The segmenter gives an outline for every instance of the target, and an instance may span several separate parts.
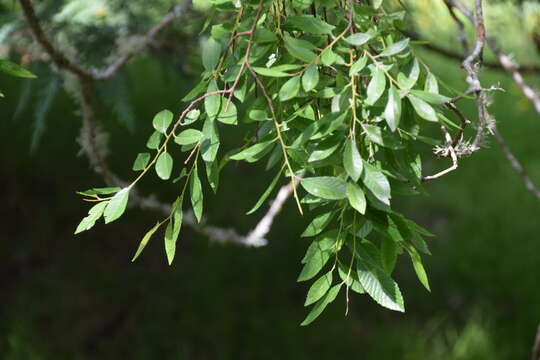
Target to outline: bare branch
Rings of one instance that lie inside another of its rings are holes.
[[[426,176],[422,178],[422,181],[428,181],[436,179],[441,177],[457,169],[458,167],[458,158],[456,154],[451,136],[447,130],[443,127],[441,127],[446,139],[446,143],[445,152],[440,155],[444,157],[450,156],[452,160],[452,166],[435,174],[430,176]]]
[[[494,130],[493,134],[495,138],[503,153],[513,169],[516,171],[521,178],[526,188],[540,200],[540,191],[534,184],[521,164],[517,158],[513,154],[502,136],[498,131],[499,130]]]
[[[49,55],[54,63],[60,68],[68,71],[84,79],[91,79],[93,76],[91,72],[78,64],[73,60],[69,59],[49,41],[44,32],[39,20],[36,15],[30,0],[19,0],[25,17],[27,22],[30,27],[35,38],[41,45]]]
[[[93,78],[97,80],[105,80],[109,79],[124,65],[132,58],[143,50],[155,39],[156,35],[169,25],[176,19],[184,15],[191,8],[191,0],[184,0],[183,2],[174,6],[162,19],[159,23],[155,25],[144,35],[139,43],[130,51],[121,55],[105,69],[101,71],[94,71]]]
[[[505,69],[522,91],[525,97],[529,99],[533,105],[536,111],[540,114],[540,98],[539,94],[528,85],[523,78],[520,72],[518,67],[510,57],[504,54],[496,42],[494,38],[488,36],[487,41],[489,46],[494,53],[497,57],[502,67]]]
[[[540,360],[540,325],[539,323],[536,336],[532,352],[531,360]]]

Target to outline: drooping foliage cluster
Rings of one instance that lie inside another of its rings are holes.
[[[412,195],[422,192],[422,161],[416,145],[420,142],[443,147],[445,142],[425,136],[426,129],[441,126],[446,134],[460,128],[445,115],[445,105],[452,100],[440,94],[437,79],[416,55],[409,40],[402,32],[406,11],[374,1],[370,3],[351,1],[220,1],[212,3],[218,11],[201,51],[204,68],[199,84],[183,98],[185,106],[177,116],[167,109],[159,112],[153,120],[154,130],[146,144],[148,151],[137,155],[132,168],[138,174],[129,186],[122,188],[99,188],[80,193],[88,200],[96,203],[78,226],[76,233],[90,229],[101,216],[108,224],[124,214],[132,188],[145,176],[157,176],[180,189],[169,216],[157,222],[143,238],[133,259],[138,257],[154,234],[162,228],[166,254],[170,264],[173,260],[182,222],[184,206],[191,206],[199,222],[203,213],[203,195],[210,189],[218,191],[219,171],[231,161],[263,162],[271,177],[267,188],[249,213],[255,212],[269,198],[279,183],[291,182],[298,210],[313,219],[301,236],[312,239],[304,257],[298,281],[312,281],[305,302],[306,306],[313,305],[303,325],[311,323],[339,293],[366,293],[383,307],[404,312],[404,301],[398,285],[391,277],[398,254],[408,255],[421,283],[429,290],[429,285],[420,254],[430,254],[423,237],[431,234],[392,208],[392,197],[399,194]],[[247,140],[236,149],[222,149],[219,132],[225,127],[238,127]]]

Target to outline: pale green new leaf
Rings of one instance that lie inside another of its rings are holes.
[[[102,216],[105,209],[108,203],[107,201],[102,201],[95,205],[89,210],[88,215],[84,218],[82,220],[79,224],[75,232],[75,234],[88,230],[94,226],[96,221]]]
[[[433,93],[420,90],[411,90],[410,93],[419,98],[427,102],[435,105],[439,105],[450,102],[452,99],[448,97],[441,95],[437,93]]]
[[[389,127],[393,133],[398,127],[400,122],[401,114],[401,99],[398,90],[394,86],[390,86],[388,94],[388,101],[384,113],[385,120]]]
[[[198,222],[200,222],[202,217],[203,207],[203,196],[201,183],[198,174],[197,168],[195,168],[191,177],[190,186],[191,202],[194,214]]]
[[[168,180],[170,177],[172,171],[173,165],[173,161],[172,157],[168,152],[164,151],[159,156],[156,162],[155,169],[158,176],[160,178],[164,180]]]
[[[159,222],[147,232],[144,236],[140,243],[136,252],[131,261],[134,262],[140,255],[146,246],[153,235],[159,228],[159,227],[163,224]]]
[[[146,147],[150,149],[157,149],[159,148],[162,136],[162,135],[160,132],[156,131],[155,130],[149,138],[146,144]]]
[[[187,145],[194,144],[202,140],[204,136],[202,132],[198,130],[194,129],[187,129],[183,131],[180,134],[174,138],[174,140],[177,144],[182,145]]]
[[[107,224],[112,222],[119,218],[124,212],[128,203],[130,187],[126,187],[115,194],[112,199],[108,201],[108,203],[104,211],[104,215],[105,223]]]
[[[149,162],[151,157],[150,153],[139,153],[136,158],[133,164],[132,169],[132,170],[136,171],[140,171],[145,169]]]
[[[168,110],[162,110],[154,116],[153,121],[153,126],[155,130],[163,134],[165,134],[166,133],[168,128],[172,122],[174,116],[172,112]]]

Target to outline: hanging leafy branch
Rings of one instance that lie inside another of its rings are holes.
[[[223,23],[212,26],[210,35],[203,47],[202,57],[205,70],[198,85],[182,100],[189,102],[175,121],[172,112],[165,110],[157,114],[153,121],[154,130],[146,145],[150,151],[137,155],[133,169],[140,172],[130,184],[121,189],[94,189],[81,193],[87,201],[96,202],[76,231],[89,230],[101,216],[109,223],[119,218],[125,211],[130,192],[141,179],[153,171],[163,180],[181,181],[180,192],[168,216],[155,224],[143,238],[134,258],[138,257],[151,238],[160,227],[165,227],[164,243],[169,264],[173,261],[182,221],[182,205],[189,202],[199,222],[203,212],[203,192],[201,176],[203,168],[211,189],[217,190],[220,170],[230,161],[266,162],[266,169],[275,176],[251,213],[269,196],[282,177],[288,178],[300,214],[307,208],[313,220],[301,236],[314,238],[302,261],[303,268],[297,281],[315,280],[309,289],[305,305],[314,305],[303,325],[311,323],[342,290],[366,293],[383,306],[393,310],[404,311],[403,297],[397,284],[391,277],[398,254],[407,253],[422,284],[429,290],[429,283],[419,253],[430,254],[423,237],[432,234],[390,208],[393,194],[416,194],[422,190],[422,182],[445,174],[423,177],[421,156],[415,146],[419,141],[441,147],[439,155],[451,157],[456,168],[457,158],[455,148],[462,144],[462,125],[454,123],[447,114],[448,109],[458,112],[453,99],[440,94],[436,77],[416,55],[408,39],[401,34],[405,14],[402,10],[390,12],[378,2],[372,6],[354,2],[302,1],[262,1],[237,3],[227,1],[213,2],[217,9],[230,14]],[[225,126],[236,126],[249,134],[247,142],[234,151],[222,152],[219,130]],[[423,134],[434,125],[443,129],[444,141],[430,138]],[[186,154],[182,162],[172,156],[178,150]]]
[[[413,36],[407,31],[407,11],[393,2],[341,0],[213,0],[212,5],[218,13],[202,48],[203,72],[199,83],[183,99],[185,105],[177,117],[169,110],[160,111],[153,119],[153,131],[146,144],[148,150],[136,156],[133,167],[137,174],[130,183],[122,182],[108,168],[103,147],[99,143],[99,127],[94,121],[90,86],[93,81],[108,80],[187,7],[187,2],[178,5],[144,36],[138,47],[118,58],[102,71],[87,68],[66,57],[45,36],[29,0],[19,0],[34,35],[58,67],[76,77],[78,86],[76,96],[83,113],[82,145],[94,167],[112,187],[91,189],[80,193],[92,206],[77,228],[76,233],[91,229],[100,218],[109,223],[121,218],[129,202],[152,203],[137,194],[135,187],[144,177],[154,173],[161,179],[178,185],[178,195],[170,207],[153,204],[166,212],[165,218],[158,220],[143,237],[133,257],[138,258],[157,231],[164,228],[164,246],[168,264],[173,262],[182,225],[187,223],[187,208],[191,207],[195,223],[203,221],[204,182],[215,192],[218,188],[220,171],[231,161],[263,162],[272,179],[248,214],[254,213],[272,196],[280,182],[284,182],[269,210],[255,229],[242,242],[255,244],[267,234],[274,217],[291,193],[300,212],[313,218],[301,236],[312,239],[304,257],[298,281],[313,281],[306,296],[305,306],[312,306],[302,325],[311,324],[342,291],[348,304],[350,291],[368,295],[381,305],[391,310],[404,311],[404,301],[399,286],[391,277],[399,254],[407,254],[421,284],[429,290],[430,284],[420,256],[430,254],[424,238],[433,235],[392,208],[392,199],[397,195],[417,195],[425,192],[423,182],[439,178],[457,169],[459,158],[477,152],[490,132],[502,140],[488,111],[487,92],[498,89],[482,87],[479,76],[484,45],[494,40],[486,38],[481,1],[476,0],[474,13],[457,1],[445,1],[458,27],[466,55],[453,54],[463,60],[469,89],[464,93],[444,87],[446,95],[441,94],[437,77],[415,52]],[[420,144],[433,146],[434,155],[452,160],[451,166],[432,175],[424,175]],[[236,127],[247,139],[235,149],[223,149],[220,138],[224,127]],[[456,7],[476,26],[476,45],[470,49],[461,20],[453,13]],[[478,121],[469,121],[456,104],[473,97],[477,105]],[[501,65],[516,77],[517,69],[501,60]],[[471,139],[466,138],[467,127],[474,131]],[[441,132],[441,139],[431,137],[435,130]]]

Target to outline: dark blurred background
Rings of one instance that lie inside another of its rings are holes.
[[[0,74],[0,85],[6,96],[0,103],[0,359],[282,359],[521,359],[529,357],[540,318],[540,251],[539,226],[540,202],[527,192],[494,143],[463,162],[457,171],[426,186],[430,196],[394,199],[399,209],[436,234],[429,242],[433,255],[426,259],[432,290],[430,294],[419,284],[406,258],[399,261],[396,277],[405,296],[407,313],[399,314],[383,309],[366,297],[352,296],[348,316],[344,317],[345,301],[341,296],[311,327],[298,326],[306,314],[303,303],[307,285],[295,283],[308,240],[298,237],[310,219],[299,216],[292,201],[288,203],[271,230],[267,247],[256,248],[212,243],[186,227],[182,230],[174,266],[167,266],[161,238],[155,237],[137,262],[129,261],[142,235],[161,215],[133,208],[119,221],[107,226],[100,224],[90,231],[74,237],[73,231],[88,209],[74,192],[103,184],[90,168],[76,141],[81,125],[77,107],[63,88],[63,79],[44,62],[36,61],[30,67],[40,78],[25,81]],[[129,178],[132,159],[144,146],[153,115],[164,107],[179,112],[180,101],[197,79],[200,68],[196,38],[206,15],[202,4],[188,24],[177,24],[161,36],[162,43],[136,59],[112,82],[100,85],[96,90],[98,115],[110,137],[110,165],[125,178]],[[540,119],[516,86],[500,71],[485,71],[484,84],[500,84],[507,92],[494,94],[492,109],[500,130],[533,179],[540,183]],[[262,214],[243,215],[266,186],[269,176],[255,166],[230,164],[223,173],[219,194],[204,198],[208,222],[247,233]],[[423,51],[424,58],[449,85],[465,89],[464,76],[458,63]],[[141,1],[134,1],[125,14],[139,17],[127,27],[134,32],[157,20],[171,2],[163,1],[153,11],[135,8]],[[170,184],[147,179],[141,186],[141,192],[156,191],[162,200],[171,200],[177,192]],[[16,23],[19,13],[8,0],[0,4],[3,24]],[[65,4],[53,1],[39,9],[50,20]],[[446,161],[426,156],[426,173],[446,167]],[[433,10],[421,0],[414,3],[428,14]],[[243,140],[232,132],[225,139],[232,144]],[[51,28],[66,31],[57,18]],[[535,62],[523,52],[517,60]],[[416,26],[426,20],[419,11]],[[24,34],[24,25],[21,21],[16,29]],[[487,12],[497,15],[497,6]],[[536,75],[528,80],[539,82]]]

